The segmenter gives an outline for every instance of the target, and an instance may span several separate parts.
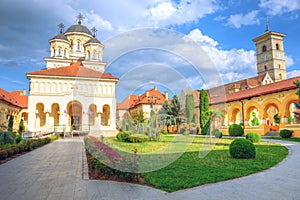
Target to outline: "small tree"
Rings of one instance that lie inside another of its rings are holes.
[[[167,130],[169,133],[169,128],[172,124],[172,115],[170,115],[171,111],[171,107],[169,103],[167,102],[169,101],[165,101],[162,106],[162,107],[159,112],[159,115],[160,119],[158,120],[162,121],[165,126],[167,126]]]
[[[135,124],[137,125],[141,123],[144,123],[145,121],[144,115],[142,110],[141,110],[138,115],[133,118]]]
[[[13,131],[13,116],[10,116],[8,124],[8,131],[11,132]]]
[[[172,102],[170,106],[170,111],[171,111],[170,115],[172,115],[174,120],[177,127],[177,132],[179,132],[179,126],[181,122],[181,116],[182,112],[181,105],[178,98],[176,94],[173,97]]]
[[[195,113],[194,109],[195,111],[194,106],[194,95],[192,94],[188,94],[186,97],[186,106],[185,110],[186,112],[186,116],[187,122],[188,124],[194,122],[194,113]]]
[[[22,134],[25,130],[24,122],[23,119],[21,119],[19,125],[19,126],[18,132],[21,136]]]
[[[200,102],[199,108],[200,112],[199,119],[200,124],[201,132],[202,135],[206,135],[208,133],[209,129],[209,125],[207,125],[210,121],[209,111],[210,107],[209,103],[209,99],[207,91],[206,91],[202,89],[200,93],[200,99],[199,104]]]
[[[122,131],[126,131],[126,120],[124,119],[122,119],[122,128],[121,126]]]
[[[127,131],[132,131],[133,129],[133,124],[130,116],[128,116],[128,124]]]

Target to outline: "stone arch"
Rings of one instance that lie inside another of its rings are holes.
[[[60,107],[58,103],[53,103],[51,107],[51,113],[50,117],[51,116],[53,120],[53,122],[52,122],[54,126],[58,126],[59,125],[59,121],[60,115],[61,114],[60,111]]]
[[[89,124],[90,126],[94,126],[95,124],[95,120],[97,113],[97,106],[95,104],[91,104],[89,107],[88,113],[89,119]]]
[[[101,125],[104,126],[109,126],[110,120],[110,106],[107,104],[106,103],[103,107],[101,121]]]
[[[283,101],[282,100],[282,104],[284,108],[284,113],[285,117],[287,117],[291,115],[290,108],[292,104],[298,102],[298,98],[296,94],[294,93],[292,94],[291,94],[285,97]]]
[[[82,104],[78,101],[72,101],[68,103],[67,108],[67,112],[69,116],[68,123],[68,124],[72,129],[73,130],[80,130],[82,126],[82,121],[83,109]]]
[[[239,108],[235,108],[232,112],[232,116],[231,121],[237,124],[240,124],[238,123],[242,122],[241,111]]]
[[[36,125],[37,127],[41,127],[45,126],[46,122],[46,115],[44,105],[43,103],[37,103],[36,106]]]
[[[278,104],[274,103],[275,102],[271,102],[267,104],[262,108],[264,108],[263,111],[263,119],[265,119],[267,125],[271,125],[275,123],[274,120],[274,115],[277,114],[278,114],[280,118],[280,113]]]

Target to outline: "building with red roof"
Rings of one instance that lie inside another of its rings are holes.
[[[71,26],[64,32],[64,25],[60,24],[60,33],[56,36],[49,40],[50,46],[50,57],[45,58],[46,65],[46,69],[27,73],[27,76],[30,82],[30,89],[28,103],[28,130],[33,133],[62,132],[73,132],[86,133],[98,136],[103,135],[107,136],[116,134],[116,86],[118,78],[105,72],[106,63],[102,62],[102,57],[104,49],[104,45],[95,38],[97,30],[93,27],[92,32],[82,24],[82,16],[79,15],[77,24]]]

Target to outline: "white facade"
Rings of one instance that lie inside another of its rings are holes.
[[[116,134],[116,86],[118,79],[110,75],[95,77],[95,74],[104,72],[106,64],[102,62],[102,55],[104,47],[101,43],[95,43],[95,38],[91,39],[93,36],[80,32],[82,30],[86,31],[88,29],[80,24],[74,25],[69,28],[76,26],[78,31],[68,32],[64,33],[70,38],[80,38],[76,44],[72,41],[60,41],[63,37],[62,33],[57,37],[50,40],[50,58],[46,58],[47,69],[26,74],[30,81],[30,90],[28,104],[28,128],[29,132],[47,131],[68,132],[73,131],[86,132],[93,135],[98,136],[102,135],[107,136]],[[79,70],[77,75],[72,74],[76,66]],[[81,75],[82,70],[89,73]],[[79,60],[80,62],[70,64]],[[78,51],[73,50],[78,47]],[[91,56],[90,51],[94,52]],[[63,71],[63,74],[58,73]]]

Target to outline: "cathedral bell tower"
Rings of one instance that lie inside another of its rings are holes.
[[[267,74],[267,72],[272,79],[275,82],[287,79],[286,78],[286,66],[284,50],[284,46],[283,39],[286,35],[281,33],[275,32],[274,32],[269,29],[268,20],[267,21],[266,30],[264,34],[261,35],[254,39],[253,40],[256,44],[257,69],[258,75]]]

